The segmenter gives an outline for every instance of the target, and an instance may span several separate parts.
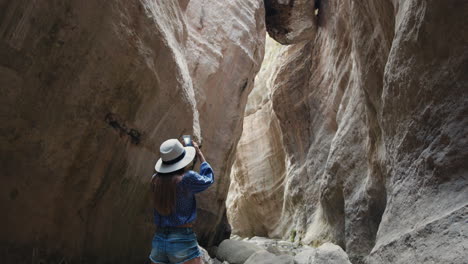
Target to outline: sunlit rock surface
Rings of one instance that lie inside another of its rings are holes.
[[[315,246],[331,241],[345,249],[352,263],[465,263],[468,228],[466,218],[468,211],[468,114],[467,49],[468,33],[464,25],[467,3],[455,0],[445,1],[430,0],[382,1],[321,1],[317,19],[317,32],[309,39],[283,49],[270,70],[269,84],[271,91],[271,111],[250,125],[248,117],[260,114],[262,110],[246,111],[246,121],[240,142],[233,177],[229,199],[229,215],[236,232],[246,235],[255,231],[275,237],[290,238]],[[278,122],[280,139],[266,140],[258,136],[266,133]],[[259,154],[243,153],[247,146],[242,142],[248,142],[247,147]],[[274,186],[272,176],[282,180]],[[283,146],[284,152],[270,150]],[[283,190],[283,195],[276,193]]]
[[[203,139],[203,151],[215,170],[216,182],[209,192],[199,196],[200,221],[197,225],[200,242],[205,245],[219,243],[229,230],[226,224],[225,201],[229,184],[229,169],[233,159],[232,155],[240,135],[245,104],[262,59],[265,36],[263,2],[255,0],[242,0],[225,3],[220,7],[219,1],[120,1],[5,1],[0,1],[0,77],[2,125],[0,138],[1,156],[1,227],[2,263],[34,263],[40,261],[78,260],[82,263],[133,263],[146,261],[154,228],[148,182],[157,158],[159,145],[168,138],[191,134]]]
[[[281,140],[282,136],[278,122],[272,108],[270,81],[279,57],[281,46],[269,37],[266,43],[267,51],[260,71],[255,80],[255,89],[250,93],[246,109],[246,116],[244,117],[243,134],[238,144],[236,158],[231,174],[231,182],[227,202],[229,221],[235,233],[242,236],[274,236],[282,213],[284,189],[284,181],[286,173],[285,155]]]
[[[187,6],[188,39],[185,51],[189,70],[192,77],[200,123],[203,148],[210,163],[215,164],[215,186],[198,196],[199,209],[196,230],[201,243],[206,246],[220,243],[224,239],[229,236],[231,229],[227,221],[225,202],[230,182],[229,176],[234,158],[235,147],[241,135],[244,109],[247,101],[247,97],[253,87],[254,78],[260,67],[264,54],[265,31],[264,18],[264,9],[262,1],[256,0],[242,0],[227,2],[210,0],[212,1],[191,1]]]

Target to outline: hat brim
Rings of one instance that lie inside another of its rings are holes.
[[[173,164],[168,165],[163,163],[161,158],[156,162],[155,168],[156,172],[161,173],[170,173],[181,169],[187,166],[194,159],[196,152],[194,147],[188,146],[190,147],[184,147],[185,151],[185,155],[183,159]]]

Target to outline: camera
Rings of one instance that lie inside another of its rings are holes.
[[[184,135],[182,136],[183,140],[185,146],[193,146],[192,137],[191,135]]]

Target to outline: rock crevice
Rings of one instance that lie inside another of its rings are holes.
[[[459,243],[467,239],[465,235],[457,236],[450,235],[454,229],[465,231],[468,226],[456,216],[464,213],[468,199],[465,158],[467,154],[467,92],[466,63],[468,55],[464,47],[468,33],[461,21],[467,5],[458,1],[381,1],[320,1],[319,20],[314,26],[314,32],[296,40],[287,38],[295,21],[310,20],[308,15],[291,17],[295,4],[303,1],[265,1],[267,15],[266,24],[269,35],[280,43],[291,45],[278,49],[273,65],[262,68],[251,96],[255,96],[256,90],[269,94],[261,105],[267,107],[251,109],[259,103],[249,98],[244,127],[233,169],[231,191],[228,201],[228,216],[237,235],[249,236],[257,233],[285,239],[290,237],[310,245],[317,246],[328,241],[340,245],[349,255],[352,263],[420,263],[431,261],[442,263],[463,263]],[[283,195],[275,194],[275,201],[270,198],[272,185],[258,184],[279,177],[283,185],[274,190],[283,190]],[[256,140],[260,131],[278,131],[281,140]],[[261,152],[254,157],[246,154],[246,142],[249,149],[271,153],[267,160]],[[258,159],[273,161],[286,167],[279,170],[269,162],[262,162]],[[262,225],[273,220],[274,231],[266,230]],[[281,212],[264,208],[278,208],[276,203],[282,203]],[[251,126],[247,118],[257,118]],[[272,148],[283,150],[273,153]]]

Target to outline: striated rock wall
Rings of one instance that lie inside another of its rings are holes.
[[[229,221],[236,234],[243,236],[274,236],[281,216],[284,191],[284,181],[286,173],[286,163],[279,123],[272,109],[271,92],[271,85],[270,81],[280,57],[278,56],[283,48],[271,38],[267,38],[266,45],[266,53],[260,70],[255,80],[255,89],[250,93],[245,112],[242,136],[237,146],[236,159],[231,172],[231,182],[227,200]]]
[[[269,25],[267,28],[269,35],[282,44],[291,44],[310,39],[315,35],[317,28],[317,22],[316,18],[317,10],[319,7],[319,0],[264,0],[266,13],[265,18],[266,23]]]
[[[248,118],[254,114],[247,112],[244,130],[239,146],[233,176],[228,213],[237,234],[248,235],[254,232],[298,240],[306,244],[317,245],[330,241],[340,245],[349,255],[352,263],[462,263],[467,239],[467,225],[465,219],[468,211],[468,169],[466,161],[468,154],[468,93],[466,72],[468,68],[466,46],[468,34],[463,17],[468,8],[464,1],[420,1],[324,1],[317,1],[316,32],[306,40],[288,41],[293,44],[282,50],[271,71],[270,83],[272,107],[257,124],[261,131],[269,123],[278,122],[281,140],[255,141],[259,133],[249,128]],[[291,22],[288,15],[277,14],[272,21],[266,20],[269,34],[282,43],[291,33],[284,30]],[[259,162],[263,154],[257,154],[258,159],[242,153],[245,147],[241,142],[249,142],[249,149],[259,150],[281,149],[279,142],[285,149]],[[283,190],[283,196],[275,193],[275,199],[264,198],[272,186],[272,170],[277,178],[283,177],[281,186],[275,186],[275,190]],[[254,221],[247,218],[248,214],[241,211],[243,204],[249,204],[248,212],[256,212]],[[281,161],[284,156],[285,169],[277,169],[269,160]],[[277,208],[277,203],[282,203],[281,212],[262,213],[267,208]],[[266,12],[288,1],[277,1],[270,7],[266,6]],[[275,228],[275,232],[264,231],[266,225]],[[252,199],[258,193],[263,194],[260,200]],[[288,10],[295,7],[291,2]],[[259,116],[262,110],[256,110]]]
[[[197,101],[197,108],[200,114],[200,122],[203,150],[207,154],[207,158],[215,167],[215,188],[210,188],[198,197],[199,208],[197,226],[197,233],[203,246],[208,246],[219,243],[230,234],[231,229],[226,218],[226,198],[230,182],[229,177],[233,161],[235,148],[242,132],[243,113],[248,95],[252,89],[255,76],[259,69],[264,55],[265,27],[263,2],[258,0],[236,0],[227,4],[222,1],[191,1],[187,7],[188,32],[189,36],[185,51]]]
[[[224,214],[232,152],[240,136],[245,104],[263,56],[264,34],[264,14],[262,2],[255,0],[232,1],[220,8],[218,1],[119,1],[15,1],[1,0],[0,5],[0,75],[2,126],[0,131],[1,161],[0,209],[4,217],[0,219],[2,253],[0,263],[34,263],[39,260],[96,263],[127,263],[145,261],[149,252],[151,236],[154,230],[148,185],[161,141],[189,133],[203,139],[203,148],[216,173],[216,182],[209,192],[199,196],[199,241],[206,246],[218,243],[229,229]]]

